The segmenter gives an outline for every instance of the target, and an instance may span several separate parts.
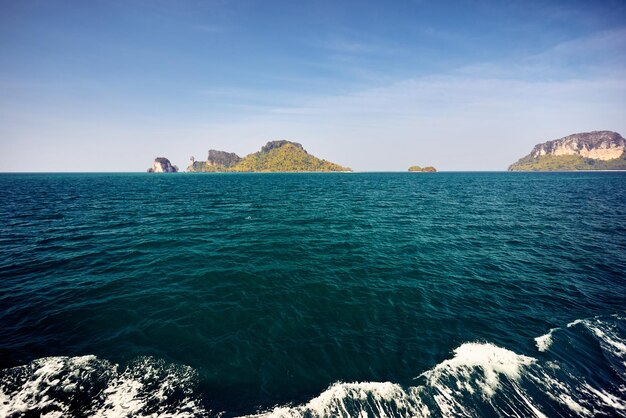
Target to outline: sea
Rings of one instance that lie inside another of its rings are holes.
[[[626,172],[537,173],[352,173],[0,174],[0,416],[7,417],[519,417],[626,416]]]

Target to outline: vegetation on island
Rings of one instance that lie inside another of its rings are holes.
[[[579,155],[545,155],[537,157],[527,156],[510,166],[508,171],[568,171],[591,170],[626,170],[626,155],[620,158],[605,160],[586,158]]]
[[[221,165],[210,164],[206,161],[193,161],[187,168],[187,172],[217,172],[230,171],[228,168]]]
[[[411,172],[437,172],[436,168],[431,166],[423,167],[423,168],[419,166],[415,165],[408,168],[408,171]]]
[[[332,172],[353,171],[350,169],[316,157],[310,154],[298,143],[283,140],[281,141],[270,141],[259,151],[242,158],[233,153],[228,153],[221,151],[210,150],[208,161],[193,161],[186,170],[190,172]]]

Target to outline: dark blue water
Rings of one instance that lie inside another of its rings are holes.
[[[367,173],[359,174],[0,174],[0,415],[97,416],[140,416],[154,413],[187,416],[266,414],[273,416],[401,416],[512,415],[525,416],[626,415],[626,173]]]

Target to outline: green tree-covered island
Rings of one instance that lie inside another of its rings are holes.
[[[192,162],[187,168],[187,172],[348,172],[352,169],[316,157],[310,154],[299,143],[283,140],[269,142],[258,151],[241,158],[236,154],[223,151],[209,150],[207,161],[195,161],[192,157]]]
[[[509,171],[568,171],[591,170],[626,170],[626,140],[618,133],[610,131],[593,131],[593,132],[573,134],[560,139],[549,141],[535,146],[529,155],[525,156],[509,167]]]
[[[420,166],[415,165],[408,168],[409,173],[410,172],[427,172],[425,173],[437,172],[436,168],[431,166],[424,167],[420,167]]]

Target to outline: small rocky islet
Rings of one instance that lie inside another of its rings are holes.
[[[152,167],[148,168],[147,172],[152,173],[175,173],[179,171],[178,166],[172,165],[169,159],[162,157],[156,157]]]
[[[437,169],[434,167],[430,166],[422,167],[415,165],[408,168],[409,173],[410,172],[415,172],[432,173],[437,172]]]

